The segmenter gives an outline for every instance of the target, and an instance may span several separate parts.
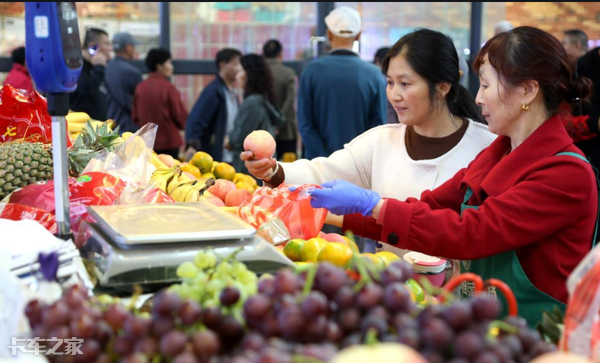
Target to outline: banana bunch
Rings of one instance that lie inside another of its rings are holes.
[[[157,168],[154,172],[151,177],[151,181],[153,181],[157,188],[158,188],[169,194],[169,187],[174,180],[176,184],[179,183],[179,178],[182,172],[179,166],[177,165],[171,168],[163,167],[165,168]]]
[[[152,150],[150,161],[157,169],[165,168],[169,168],[168,167],[164,162],[159,159],[157,154],[153,151]],[[139,144],[138,145],[134,147],[138,147],[140,151],[142,146],[142,143],[145,148],[145,144],[143,140],[138,136],[136,136],[135,144]],[[132,136],[134,136],[134,133],[130,132],[124,132],[121,137],[126,141]],[[138,151],[134,151],[134,155],[136,152]]]
[[[87,122],[90,121],[94,129],[98,129],[106,123],[102,121],[92,120],[88,114],[84,112],[70,112],[66,117],[68,128],[69,135],[75,140],[82,130]],[[113,120],[107,120],[111,129],[113,129]]]
[[[214,179],[208,179],[207,181],[193,180],[191,181],[179,182],[169,195],[177,202],[196,202],[202,199],[202,195],[208,188],[208,187],[214,183]]]

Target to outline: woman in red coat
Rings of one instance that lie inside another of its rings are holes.
[[[596,177],[590,165],[570,138],[561,122],[559,106],[562,102],[589,98],[592,83],[586,78],[573,79],[575,64],[570,61],[560,42],[550,34],[533,27],[520,27],[497,35],[487,42],[474,62],[474,68],[479,71],[481,85],[476,98],[491,131],[500,136],[465,168],[435,190],[423,192],[419,200],[411,198],[403,202],[392,199],[381,199],[378,194],[343,181],[328,182],[312,192],[311,205],[324,208],[339,216],[330,221],[355,233],[402,248],[452,259],[460,259],[462,270],[476,273],[484,279],[497,278],[508,284],[516,294],[520,314],[532,325],[541,320],[541,310],[551,311],[555,305],[563,310],[568,299],[565,280],[593,245],[598,208]],[[473,294],[472,286],[465,285],[460,288],[464,295]],[[394,107],[403,107],[400,99]]]

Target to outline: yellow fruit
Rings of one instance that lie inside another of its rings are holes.
[[[256,189],[258,185],[257,186],[257,181],[253,177],[248,175],[244,175],[244,176],[241,181],[245,181],[246,182],[252,186]]]
[[[200,178],[202,174],[199,168],[189,163],[187,163],[187,164],[181,167],[181,169],[183,172],[187,172],[193,175],[196,179]]]
[[[235,173],[235,175],[233,179],[233,182],[236,183],[242,181],[243,181],[243,177],[246,175],[242,173]]]
[[[211,178],[216,179],[215,175],[209,172],[210,173],[205,173],[200,176],[202,177],[198,179],[202,179],[201,178],[207,179]]]
[[[293,239],[289,241],[288,241],[285,246],[283,251],[286,256],[291,260],[297,262],[301,261],[301,254],[302,248],[305,242],[304,240],[300,239]]]
[[[343,238],[347,243],[350,247],[354,253],[360,253],[359,249],[355,242],[352,241],[352,240],[345,236],[342,236]]]
[[[411,278],[412,279],[408,279],[405,283],[411,292],[415,296],[415,300],[414,301],[418,303],[423,302],[425,299],[425,295],[424,291],[418,282]]]
[[[214,169],[214,174],[217,178],[218,179],[224,179],[232,181],[235,175],[235,169],[230,165],[226,163],[222,162],[221,161]]]
[[[200,151],[196,153],[195,153],[189,162],[191,164],[197,167],[203,173],[207,173],[211,171],[213,164],[213,160],[212,156],[205,152]]]
[[[385,268],[386,265],[384,260],[380,257],[372,253],[362,253],[361,256],[372,262],[376,267],[381,268]]]
[[[239,182],[235,184],[238,189],[243,189],[247,190],[251,193],[253,193],[254,189],[255,188],[246,182],[242,181]]]
[[[211,166],[211,170],[210,172],[214,174],[214,170],[215,168],[219,163],[220,162],[213,161],[212,168]]]
[[[312,238],[306,241],[302,247],[301,256],[303,262],[317,262],[318,256],[321,251],[329,242],[322,238]]]
[[[351,258],[353,253],[350,247],[346,245],[341,243],[328,243],[321,251],[318,256],[318,261],[327,261],[339,267],[346,267]]]
[[[376,253],[376,256],[378,256],[383,259],[384,263],[385,261],[386,266],[388,266],[393,262],[397,260],[400,260],[400,257],[391,252],[387,251],[381,251]]]

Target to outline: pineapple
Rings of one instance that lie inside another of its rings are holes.
[[[10,142],[8,143],[0,144],[0,200],[17,189],[36,182],[53,179],[53,162],[51,144]],[[104,150],[111,151],[124,140],[118,136],[118,128],[113,131],[105,123],[102,127],[95,129],[89,121],[85,126],[73,145],[68,151],[69,174],[74,177],[79,176],[90,160]]]

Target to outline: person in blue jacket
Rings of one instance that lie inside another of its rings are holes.
[[[298,126],[303,142],[305,150],[303,158],[308,159],[319,157],[327,157],[334,152],[343,148],[345,144],[371,128],[384,124],[386,117],[386,83],[378,67],[361,59],[359,55],[352,50],[354,42],[360,38],[361,20],[359,13],[350,7],[342,6],[333,10],[325,19],[327,27],[327,36],[332,48],[329,54],[308,63],[304,68],[300,77],[298,103]]]
[[[235,84],[236,74],[241,71],[240,59],[242,55],[240,51],[228,47],[219,51],[216,56],[216,64],[219,71],[215,79],[203,90],[188,116],[185,129],[186,151],[186,158],[190,159],[195,152],[200,151],[206,152],[212,156],[214,160],[232,163],[234,154],[224,148],[225,136],[233,130],[234,122],[240,105],[240,101]]]

